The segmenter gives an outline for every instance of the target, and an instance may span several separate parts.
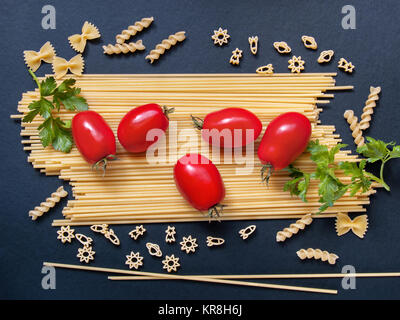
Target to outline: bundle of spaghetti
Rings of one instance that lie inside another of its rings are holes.
[[[63,210],[64,219],[54,220],[53,225],[75,225],[171,222],[208,221],[208,217],[195,210],[184,200],[176,189],[173,177],[173,167],[179,157],[189,152],[200,152],[211,159],[218,167],[226,186],[226,196],[223,202],[226,206],[221,220],[278,219],[299,219],[306,214],[311,214],[315,217],[334,217],[337,212],[365,212],[364,206],[369,204],[369,197],[378,185],[374,183],[368,192],[351,196],[347,193],[322,214],[315,215],[320,207],[317,181],[311,181],[306,203],[282,190],[284,183],[289,179],[287,171],[274,172],[268,188],[261,183],[259,175],[261,166],[256,153],[261,136],[256,142],[253,150],[244,151],[241,158],[229,153],[219,155],[202,141],[201,136],[193,127],[190,115],[203,118],[210,112],[229,107],[243,107],[255,113],[265,126],[279,114],[291,111],[303,113],[312,123],[312,139],[316,139],[331,148],[341,141],[333,125],[320,125],[319,115],[322,110],[319,106],[326,104],[333,95],[327,91],[352,89],[352,86],[335,86],[334,73],[307,73],[296,75],[286,73],[269,75],[249,74],[185,74],[101,75],[87,74],[76,78],[76,86],[82,89],[82,95],[86,98],[90,108],[100,113],[115,133],[122,117],[134,107],[148,103],[155,103],[175,108],[175,112],[169,115],[170,125],[166,135],[167,145],[160,145],[152,161],[143,154],[135,155],[127,153],[117,141],[117,152],[119,160],[109,163],[106,175],[93,171],[74,147],[69,154],[60,153],[50,147],[42,148],[37,129],[42,120],[39,116],[30,123],[21,123],[24,149],[31,152],[27,159],[36,168],[47,175],[57,175],[71,184],[74,197]],[[12,118],[22,118],[29,110],[27,105],[39,97],[38,90],[24,93],[18,107],[19,114]],[[302,154],[293,165],[307,172],[314,170],[314,165],[307,154]],[[357,157],[347,150],[341,150],[334,161],[358,161]],[[71,119],[75,113],[63,110],[58,114],[62,120]],[[339,172],[338,177],[344,182],[350,182],[350,178]],[[244,163],[246,156],[250,160]]]

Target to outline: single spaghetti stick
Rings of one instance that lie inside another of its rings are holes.
[[[150,60],[150,63],[153,63],[155,59],[156,60],[159,59],[160,55],[164,54],[165,51],[170,49],[173,46],[177,44],[177,42],[181,42],[185,40],[186,36],[185,35],[185,31],[181,31],[169,36],[168,38],[163,40],[160,44],[157,44],[155,49],[151,50],[149,55],[148,55],[144,58]]]
[[[149,17],[147,18],[143,18],[139,21],[137,21],[132,25],[128,26],[128,28],[124,30],[119,34],[116,37],[116,41],[119,45],[123,43],[127,40],[143,30],[144,29],[149,27],[154,20],[154,17]]]
[[[365,107],[363,108],[363,112],[361,116],[360,125],[360,129],[363,130],[369,128],[371,119],[371,115],[374,113],[373,108],[376,107],[376,101],[379,100],[379,94],[381,91],[381,87],[372,87],[371,85],[370,89],[370,93],[366,102],[365,103]]]
[[[34,210],[30,210],[29,212],[29,216],[32,217],[32,220],[36,220],[37,218],[50,210],[50,208],[54,207],[56,203],[58,203],[61,199],[62,198],[67,196],[68,192],[63,189],[63,186],[60,186],[56,191],[52,193],[50,197],[46,199],[46,201],[41,203],[40,206],[35,207]]]
[[[346,110],[344,114],[344,117],[347,121],[350,126],[351,132],[352,130],[352,135],[354,139],[354,141],[358,147],[364,145],[365,140],[362,134],[362,132],[360,128],[360,124],[358,122],[358,118],[354,115],[354,111],[352,110]]]
[[[307,250],[303,249],[300,249],[300,250],[296,252],[298,256],[301,260],[308,259],[314,259],[318,260],[319,259],[322,261],[326,261],[331,265],[335,264],[337,259],[339,258],[336,254],[330,253],[327,251],[323,251],[319,249],[308,248]]]
[[[113,54],[121,54],[121,53],[125,54],[129,52],[133,53],[134,52],[138,50],[140,51],[145,50],[145,46],[143,45],[142,40],[137,40],[139,41],[127,43],[117,44],[114,45],[110,44],[106,46],[103,46],[104,54],[112,55]]]
[[[307,214],[302,217],[302,218],[298,220],[287,228],[286,228],[282,231],[277,232],[276,237],[276,241],[278,242],[282,242],[286,240],[287,238],[291,238],[294,234],[296,234],[301,230],[305,229],[306,226],[311,224],[313,220],[311,214]]]

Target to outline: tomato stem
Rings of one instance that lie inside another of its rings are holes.
[[[168,106],[164,106],[162,107],[164,115],[169,119],[169,115],[168,117],[169,114],[174,112],[175,110],[175,108],[174,107],[168,108]]]
[[[192,120],[195,128],[199,130],[202,130],[204,124],[204,120],[198,117],[193,117],[195,116],[191,115]]]
[[[105,176],[107,164],[108,164],[108,161],[114,161],[119,159],[113,154],[111,154],[107,156],[100,160],[94,164],[93,163],[92,169],[99,170],[99,168],[101,168],[103,172],[103,177]]]
[[[263,183],[265,180],[266,185],[268,186],[269,180],[274,170],[274,167],[269,163],[268,163],[264,165],[263,166],[261,169],[261,179]]]
[[[219,218],[222,214],[223,212],[223,208],[227,206],[219,203],[209,208],[208,213],[209,218],[209,222],[211,222],[211,219],[214,218],[218,221],[221,222]]]

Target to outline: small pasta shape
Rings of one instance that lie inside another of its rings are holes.
[[[82,33],[80,34],[75,34],[68,37],[69,42],[72,48],[76,51],[80,53],[84,51],[86,44],[87,40],[91,40],[99,38],[101,36],[99,31],[97,27],[87,21],[86,20],[82,28]]]
[[[248,39],[250,47],[250,51],[251,51],[253,55],[256,55],[258,50],[258,36],[251,36],[253,37],[249,37]]]
[[[132,25],[129,26],[119,34],[116,37],[116,43],[121,44],[128,40],[135,35],[140,32],[144,29],[149,27],[154,20],[154,17],[146,17],[148,18],[143,18],[139,21],[137,21]]]
[[[24,59],[27,66],[34,72],[40,67],[42,61],[46,62],[47,63],[52,63],[54,58],[56,54],[55,50],[49,41],[48,40],[41,48],[38,52],[30,50],[26,50],[22,53],[24,53]]]
[[[332,50],[326,50],[321,52],[319,58],[318,57],[317,62],[321,64],[321,63],[325,63],[330,62],[334,54],[334,51]]]
[[[282,41],[278,42],[274,42],[273,45],[276,50],[281,54],[286,54],[291,52],[291,48],[290,47],[286,42]]]
[[[156,45],[155,49],[151,50],[149,55],[148,55],[144,58],[150,60],[150,63],[152,63],[156,60],[159,59],[160,55],[164,54],[166,50],[168,50],[179,42],[186,40],[185,31],[181,31],[171,35],[166,39],[162,40],[162,42]]]
[[[313,37],[304,35],[303,34],[302,39],[303,43],[305,47],[311,49],[316,50],[318,48],[316,40]]]
[[[372,115],[374,111],[373,110],[376,106],[376,101],[379,100],[379,94],[381,91],[381,87],[372,87],[371,85],[370,89],[370,93],[366,102],[365,103],[365,107],[363,108],[363,112],[361,116],[360,125],[360,129],[363,130],[369,128],[371,119],[371,115]]]
[[[329,253],[328,251],[323,251],[319,249],[308,248],[307,250],[303,249],[300,249],[300,250],[296,252],[298,256],[301,260],[308,259],[313,259],[320,260],[325,262],[326,261],[330,264],[332,265],[336,263],[336,260],[340,257],[333,253]]]
[[[81,54],[79,54],[71,58],[68,62],[66,59],[59,57],[54,57],[52,66],[54,74],[56,79],[60,79],[61,78],[67,74],[68,70],[72,73],[76,75],[82,75],[84,67],[84,60]]]
[[[42,215],[50,210],[50,208],[54,207],[60,200],[68,195],[68,192],[63,189],[63,186],[60,186],[56,191],[52,193],[50,197],[48,198],[38,206],[33,209],[35,210],[30,210],[29,212],[29,216],[34,220],[35,220]]]
[[[358,122],[358,118],[354,115],[354,111],[352,110],[346,110],[344,114],[344,117],[347,121],[350,126],[351,132],[352,130],[352,135],[354,139],[355,144],[359,147],[363,145],[364,145],[365,140],[363,136],[362,131],[360,128],[360,124]]]
[[[306,226],[311,224],[313,220],[311,214],[307,214],[302,217],[302,218],[298,220],[287,228],[286,228],[282,231],[277,232],[276,237],[276,241],[278,242],[282,242],[286,240],[287,238],[291,238],[294,234],[296,234],[301,230],[305,229]]]
[[[103,46],[104,54],[112,55],[113,54],[121,54],[121,53],[125,54],[129,52],[133,53],[134,52],[138,50],[140,51],[145,50],[145,46],[143,45],[142,40],[137,40],[139,41],[127,43],[117,44],[114,45],[110,44],[106,46]]]
[[[267,64],[269,65],[260,66],[260,67],[256,69],[256,73],[261,74],[272,74],[274,73],[274,69],[272,64]]]

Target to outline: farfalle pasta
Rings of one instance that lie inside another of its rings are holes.
[[[84,67],[84,60],[81,54],[78,54],[72,58],[68,61],[65,59],[60,57],[56,57],[53,59],[53,63],[52,65],[54,74],[56,79],[59,79],[66,75],[68,71],[76,75],[82,75]]]
[[[347,214],[342,213],[338,213],[337,216],[335,224],[336,231],[338,236],[341,236],[345,234],[351,230],[355,234],[360,238],[364,238],[366,232],[368,227],[368,216],[366,215],[362,215],[358,216],[352,220]]]
[[[180,42],[184,41],[186,37],[185,35],[185,31],[181,31],[171,35],[166,39],[162,40],[162,42],[161,43],[156,45],[155,49],[151,50],[149,55],[148,55],[144,58],[150,60],[150,63],[152,63],[156,60],[159,59],[160,55],[164,54],[166,50],[168,50],[173,46]]]
[[[68,39],[71,46],[74,50],[80,53],[84,51],[86,44],[87,40],[92,40],[100,37],[101,36],[99,31],[97,27],[91,23],[87,22],[86,20],[82,27],[82,32],[81,34],[77,34],[71,35]]]
[[[116,41],[119,45],[123,43],[127,40],[143,30],[144,29],[149,27],[154,20],[154,18],[153,17],[149,17],[147,18],[143,18],[139,21],[137,21],[132,25],[129,26],[119,34],[116,37]]]
[[[38,52],[30,50],[26,50],[22,53],[24,53],[24,59],[27,66],[34,72],[40,67],[42,61],[43,61],[47,63],[52,63],[54,58],[56,54],[55,50],[49,41],[42,46]]]
[[[62,198],[67,196],[68,192],[64,190],[63,186],[60,186],[56,191],[52,193],[50,197],[48,198],[38,206],[34,208],[35,209],[29,211],[29,216],[33,219],[31,220],[35,220],[42,215],[50,210],[50,208],[54,207],[61,199]]]

